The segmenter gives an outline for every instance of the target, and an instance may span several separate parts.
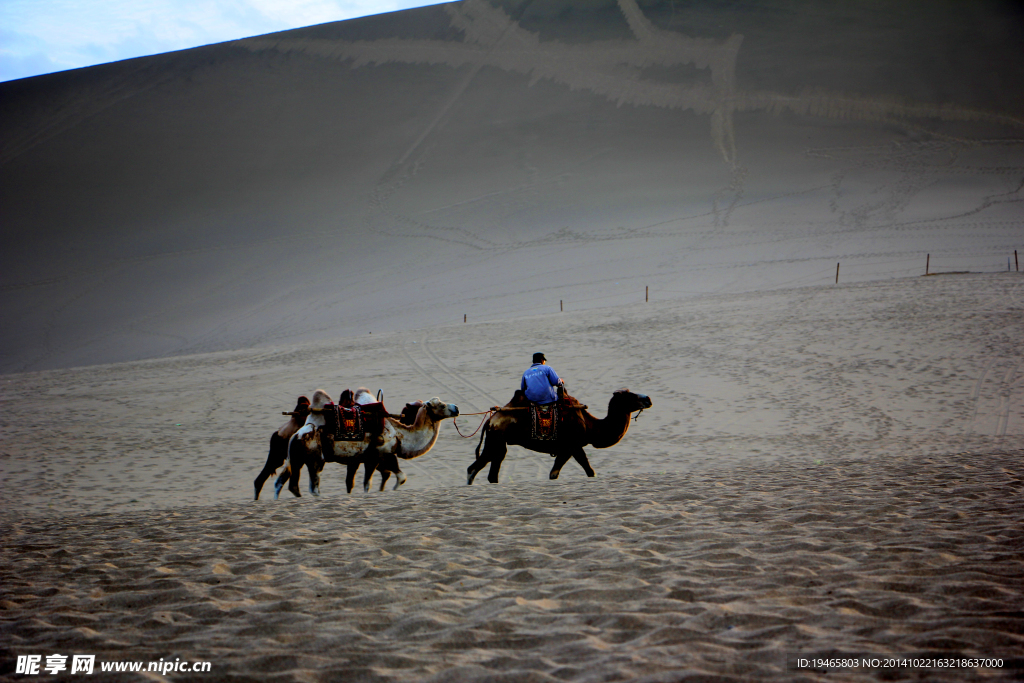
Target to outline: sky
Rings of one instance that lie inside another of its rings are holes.
[[[147,55],[156,54],[295,28],[435,4],[438,0],[0,0],[0,82]]]

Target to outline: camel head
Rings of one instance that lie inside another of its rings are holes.
[[[438,422],[445,418],[453,418],[459,416],[459,410],[456,405],[442,402],[439,398],[435,397],[424,403],[423,407],[426,412],[429,419],[433,422]]]
[[[653,403],[650,397],[646,395],[634,393],[626,389],[621,389],[614,392],[610,404],[610,411],[612,407],[618,410],[623,410],[629,413],[651,408]]]

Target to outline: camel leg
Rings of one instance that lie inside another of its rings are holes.
[[[476,476],[488,461],[486,453],[485,442],[488,435],[490,425],[489,420],[482,428],[480,439],[475,450],[475,459],[473,463],[467,467],[467,485],[472,485]],[[484,451],[484,456],[480,455],[482,447]]]
[[[391,472],[382,469],[381,474],[381,482],[379,488],[380,491],[384,491],[386,487],[387,482],[390,478]]]
[[[490,462],[492,466],[487,479],[492,483],[497,483],[498,474],[501,462],[504,458],[507,448],[504,442],[498,443],[498,438],[485,434],[477,448],[477,458],[467,469],[467,485],[471,485],[479,472]],[[495,457],[499,457],[496,464]]]
[[[555,462],[549,474],[549,479],[553,480],[557,479],[562,468],[573,455],[571,452],[564,452],[556,454],[555,458]]]
[[[498,484],[499,480],[499,473],[501,465],[507,454],[507,446],[504,441],[493,441],[493,436],[485,445],[483,456],[481,459],[485,461],[490,460],[490,467],[488,475],[488,483]],[[484,466],[481,463],[480,470]]]
[[[263,469],[254,481],[254,485],[255,493],[254,500],[258,500],[262,489],[267,479],[276,472],[284,462],[287,456],[287,441],[276,432],[271,435],[268,457]]]
[[[477,457],[471,465],[467,469],[467,485],[472,485],[476,475],[480,472],[487,463],[486,452],[485,455],[481,457]]]
[[[301,465],[297,464],[293,462],[293,470],[288,485],[289,491],[296,497],[301,497],[301,493],[299,489],[299,482],[301,474]]]
[[[385,472],[394,473],[396,477],[396,483],[394,487],[396,489],[400,486],[405,483],[407,479],[405,474],[401,471],[396,454],[385,453],[380,455],[380,462],[379,467],[383,477]]]
[[[354,486],[355,477],[358,471],[360,463],[354,458],[347,463],[346,476],[346,485],[347,491],[350,495]]]
[[[588,477],[595,477],[595,472],[591,466],[584,450],[581,447],[578,451],[573,453],[572,456],[583,469]]]
[[[306,446],[300,438],[293,437],[289,445],[288,462],[287,464],[289,477],[285,478],[284,476],[278,480],[281,486],[287,480],[290,493],[297,497],[301,497],[301,493],[299,489],[299,482],[302,468],[308,461],[312,460],[312,454],[308,452]]]
[[[322,471],[324,461],[320,459],[312,458],[306,462],[309,473],[310,480],[309,487],[310,493],[315,496],[319,496],[320,471]]]
[[[285,484],[289,481],[291,473],[290,468],[286,465],[284,469],[275,482],[275,491],[274,496],[275,500],[279,498],[280,493]]]
[[[364,492],[368,492],[370,489],[373,476],[377,470],[379,465],[379,457],[372,454],[364,458],[364,465],[365,469],[364,476]]]

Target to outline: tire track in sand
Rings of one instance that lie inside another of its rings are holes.
[[[422,349],[431,360],[447,374],[455,380],[472,389],[485,399],[488,407],[501,403],[493,398],[488,392],[481,388],[463,375],[446,364],[436,355],[430,347],[426,333],[421,340]],[[467,399],[467,402],[477,411],[481,410],[480,406]]]
[[[1008,431],[1011,410],[1013,403],[1012,399],[1014,386],[1023,379],[1017,380],[1021,364],[1019,361],[1011,368],[1008,371],[1002,382],[1000,393],[1001,407],[998,412],[996,431],[997,436],[1006,436]]]
[[[400,347],[404,356],[411,367],[430,384],[439,386],[446,392],[444,400],[449,401],[449,395],[460,404],[464,402],[473,405],[463,394],[447,384],[414,359],[408,348],[408,343],[403,341]],[[435,485],[443,485],[444,481],[435,475],[431,474],[415,460],[405,460],[410,470],[426,479],[433,481]],[[430,461],[439,465],[449,472],[457,480],[464,479],[465,474],[460,467],[456,467],[451,464],[443,457],[435,457]],[[425,352],[429,358],[433,355],[429,352]]]
[[[983,421],[987,418],[995,419],[990,433],[996,436],[1006,436],[1009,430],[1010,415],[1014,404],[1013,400],[1014,386],[1024,380],[1024,376],[1019,379],[1021,363],[1017,361],[1008,367],[1003,363],[992,360],[986,364],[974,386],[971,396],[974,406],[971,418],[967,428],[967,433],[978,433],[979,415]],[[985,389],[988,384],[994,385],[990,390]],[[984,432],[988,433],[990,429],[985,429]]]

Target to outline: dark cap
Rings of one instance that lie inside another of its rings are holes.
[[[547,360],[544,354],[539,352],[533,354],[533,363],[539,363]]]

